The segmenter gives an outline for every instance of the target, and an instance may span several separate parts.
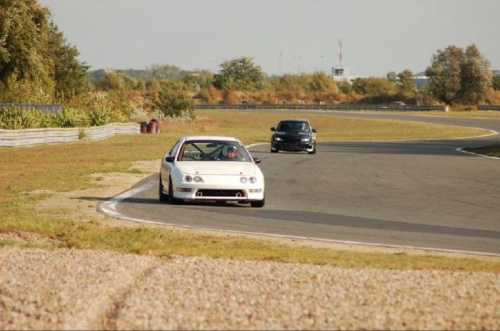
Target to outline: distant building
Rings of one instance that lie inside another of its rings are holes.
[[[423,72],[418,73],[414,75],[413,76],[413,80],[418,90],[421,90],[426,84],[429,78],[430,77],[426,76],[425,71]]]
[[[350,75],[349,72],[349,67],[339,66],[333,66],[331,70],[334,81],[350,81],[352,80]]]
[[[339,39],[339,47],[338,62],[337,66],[332,67],[331,71],[334,81],[346,81],[351,82],[356,78],[363,78],[360,76],[351,76],[350,74],[349,67],[344,67],[343,62],[343,41]]]

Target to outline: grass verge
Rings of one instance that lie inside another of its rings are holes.
[[[51,240],[47,247],[64,247],[112,250],[120,252],[163,256],[174,255],[196,255],[225,258],[266,260],[331,265],[345,267],[371,267],[397,269],[428,269],[500,272],[500,259],[488,259],[439,256],[432,254],[382,253],[360,252],[292,245],[268,239],[256,239],[240,236],[183,231],[161,227],[130,226],[111,226],[107,223],[82,217],[75,218],[61,217],[66,213],[63,209],[41,212],[35,208],[37,203],[56,193],[99,187],[99,181],[91,181],[91,174],[118,172],[138,173],[131,166],[131,162],[143,160],[158,160],[181,135],[197,134],[237,136],[246,144],[269,141],[270,135],[269,127],[275,126],[282,117],[297,117],[295,113],[262,113],[219,111],[198,111],[198,118],[194,121],[173,120],[164,122],[161,135],[120,136],[97,142],[81,142],[25,148],[0,148],[0,233],[35,233]],[[307,116],[318,130],[319,140],[353,141],[358,140],[435,139],[484,134],[485,130],[381,120],[344,118],[325,115],[311,115]],[[0,246],[13,244],[12,240],[1,240]],[[28,243],[24,247],[37,247],[36,243]]]
[[[126,253],[155,256],[204,256],[212,258],[225,258],[239,260],[256,260],[333,266],[347,268],[380,268],[396,270],[438,270],[500,273],[500,259],[486,257],[470,257],[431,253],[409,253],[402,250],[392,249],[382,253],[376,250],[364,252],[348,249],[325,247],[315,247],[308,244],[295,244],[288,240],[264,239],[228,234],[221,234],[188,230],[181,230],[167,227],[135,225],[129,226],[110,226],[97,221],[81,222],[43,220],[44,227],[36,229],[37,233],[50,239],[50,244],[40,244],[29,242],[24,244],[12,241],[0,241],[0,246],[9,245],[50,249],[55,248],[95,249],[116,251]],[[27,231],[35,231],[28,222],[15,227],[16,232],[25,226]],[[1,231],[7,230],[3,225]]]
[[[395,112],[385,111],[386,112],[381,111],[377,111],[377,113],[393,114],[414,115],[425,116],[448,117],[452,117],[475,118],[481,118],[500,119],[500,111],[475,111],[453,110],[448,112],[440,111],[409,111],[405,112],[399,111]]]
[[[470,152],[487,156],[500,158],[500,145],[492,145],[490,146],[474,147],[468,148],[464,148],[464,150]]]

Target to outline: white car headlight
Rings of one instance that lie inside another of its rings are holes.
[[[302,138],[301,141],[306,142],[307,142],[311,139],[309,138]]]
[[[274,139],[276,141],[282,141],[283,139],[279,137],[276,136]]]
[[[204,182],[202,177],[198,176],[196,176],[193,178],[194,182],[201,183],[199,182]]]
[[[247,183],[247,181],[248,181],[246,177],[241,177],[240,180],[241,183]]]

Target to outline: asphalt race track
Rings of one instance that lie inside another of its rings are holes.
[[[269,153],[269,143],[250,147],[253,156],[263,159],[260,165],[266,179],[266,204],[264,209],[230,203],[225,206],[218,206],[213,203],[174,205],[158,202],[158,175],[146,178],[129,191],[111,200],[100,204],[99,209],[109,215],[137,221],[155,222],[185,227],[235,232],[347,242],[500,255],[500,160],[459,152],[456,148],[500,143],[500,138],[498,133],[489,136],[452,140],[385,142],[319,142],[316,156],[305,153]],[[478,127],[500,132],[500,119],[449,118],[345,112],[317,112],[337,116],[392,119]],[[303,117],[313,112],[304,110]],[[321,131],[317,134],[321,141]]]

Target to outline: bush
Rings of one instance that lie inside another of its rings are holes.
[[[164,91],[161,91],[157,100],[155,100],[155,104],[164,116],[169,117],[186,117],[191,119],[195,118],[194,106],[192,98],[187,98],[182,94],[178,93],[176,94]]]
[[[391,94],[395,92],[395,87],[391,82],[384,78],[367,77],[369,78],[355,78],[352,83],[352,89],[355,93],[363,95],[384,95]]]
[[[202,89],[198,94],[198,98],[202,99],[203,100],[208,104],[219,104],[222,100],[222,92],[218,90],[213,86],[211,86],[207,89]]]
[[[228,89],[230,90],[226,90],[224,94],[225,94],[224,99],[224,103],[230,105],[235,105],[240,103],[234,89]]]
[[[98,109],[104,107],[109,107],[109,103],[108,96],[106,92],[88,92],[75,95],[74,94],[68,95],[64,95],[60,97],[58,101],[63,104],[63,108],[72,108],[84,110],[88,112],[92,111],[94,109]]]
[[[75,108],[66,108],[61,112],[56,114],[55,118],[55,122],[58,127],[80,127],[89,126],[90,121],[88,116],[82,111]]]
[[[53,115],[49,113],[45,113],[34,109],[24,109],[12,107],[5,107],[0,110],[0,128],[13,130],[31,128],[42,128],[54,126]]]
[[[108,108],[104,107],[102,107],[91,111],[88,117],[89,117],[89,122],[90,126],[100,126],[105,125],[111,122],[111,116]]]

